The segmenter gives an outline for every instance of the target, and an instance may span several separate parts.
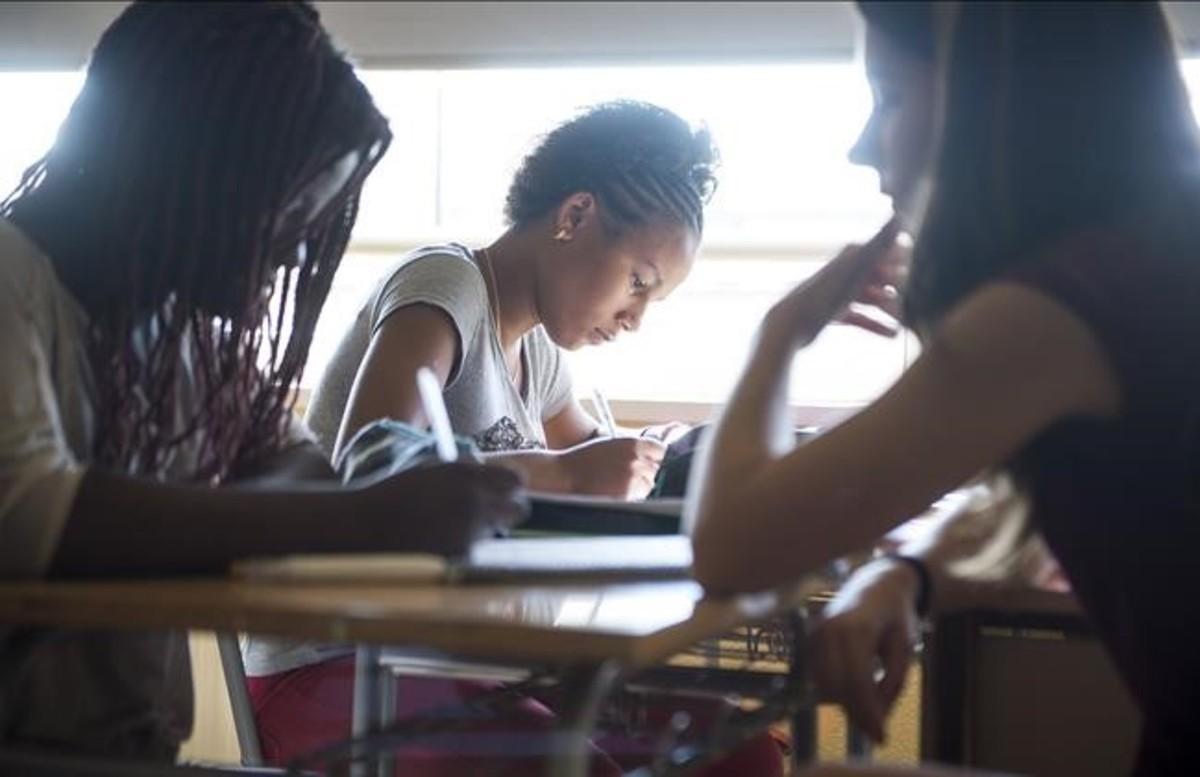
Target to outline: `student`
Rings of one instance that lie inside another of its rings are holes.
[[[385,417],[424,424],[414,373],[422,366],[432,368],[445,387],[445,398],[455,431],[472,437],[490,461],[520,471],[532,489],[638,497],[649,492],[664,448],[650,438],[597,439],[601,431],[572,395],[570,378],[559,350],[604,343],[638,327],[648,305],[669,295],[691,271],[703,228],[703,207],[713,187],[716,155],[706,131],[696,131],[672,112],[643,102],[617,102],[594,107],[551,131],[525,159],[511,184],[504,213],[509,229],[488,246],[472,249],[456,242],[422,247],[405,257],[383,277],[350,326],[316,390],[306,419],[324,449],[334,457],[366,422]]]
[[[391,139],[387,125],[346,61],[333,49],[312,8],[297,2],[265,3],[134,3],[107,29],[94,50],[85,83],[52,146],[0,208],[0,572],[7,578],[131,577],[221,573],[238,557],[323,550],[358,552],[384,547],[458,553],[478,534],[517,517],[514,476],[496,468],[448,466],[377,480],[353,489],[292,481],[333,475],[325,459],[289,419],[292,396],[315,320],[355,219],[358,190]],[[0,634],[5,673],[0,682],[0,742],[12,746],[172,760],[191,727],[191,679],[185,635],[22,629]],[[397,504],[412,521],[396,521]]]
[[[855,300],[893,311],[887,269],[897,229],[891,224],[866,244],[846,251],[774,306],[762,324],[754,354],[716,429],[690,504],[697,577],[713,590],[751,590],[782,583],[836,556],[868,546],[885,531],[983,470],[1010,474],[1145,716],[1137,775],[1194,773],[1191,745],[1200,731],[1200,608],[1189,597],[1200,585],[1194,553],[1200,539],[1200,337],[1200,266],[1196,261],[1200,144],[1162,8],[1155,3],[1008,3],[865,3],[867,68],[875,91],[876,108],[852,156],[874,168],[916,240],[902,314],[924,339],[923,353],[890,390],[851,419],[800,448],[787,448],[786,385],[792,356]],[[897,686],[894,677],[871,683],[876,655],[893,671],[889,625],[874,619],[850,652],[825,655],[822,674],[838,696],[853,697],[859,723],[881,738],[882,710]],[[924,177],[932,196],[922,217]],[[917,563],[900,562],[919,578]]]
[[[430,367],[442,382],[450,419],[457,432],[472,437],[490,462],[513,468],[535,489],[639,497],[650,491],[663,446],[649,438],[596,439],[601,432],[575,399],[561,350],[606,342],[639,326],[648,305],[669,295],[691,271],[703,229],[703,208],[713,188],[716,154],[707,132],[694,130],[677,115],[654,105],[625,100],[593,107],[551,131],[524,160],[509,189],[505,212],[509,228],[490,245],[473,250],[457,242],[427,246],[408,254],[381,279],[346,332],[314,395],[306,421],[334,460],[362,425],[384,417],[425,425],[414,375],[420,367]],[[349,734],[353,662],[350,646],[319,646],[252,638],[242,646],[260,735],[268,762],[281,763]],[[434,752],[411,747],[398,755],[398,774],[526,774],[541,769],[539,758],[481,759],[464,752]],[[463,701],[486,685],[429,678],[403,678],[397,692],[400,718]],[[531,728],[548,729],[555,721],[546,706],[527,698],[506,717],[475,725],[475,735],[507,731],[526,739]],[[735,757],[763,772],[781,769],[778,747],[764,737]],[[606,774],[617,768],[607,755],[595,754],[596,769]],[[613,747],[636,750],[627,740]]]

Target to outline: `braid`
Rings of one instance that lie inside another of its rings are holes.
[[[617,101],[596,106],[550,132],[520,166],[507,197],[506,216],[509,223],[522,228],[546,214],[573,192],[590,191],[606,206],[608,218],[617,230],[639,226],[657,219],[683,224],[700,234],[703,230],[703,210],[715,187],[716,152],[707,130],[693,131],[680,117],[655,105],[631,101]]]
[[[0,206],[0,213],[22,227],[49,254],[60,276],[89,313],[89,353],[96,377],[97,419],[94,454],[97,463],[132,474],[163,476],[184,446],[198,454],[197,478],[219,482],[242,461],[272,451],[280,442],[316,320],[349,237],[362,181],[391,138],[386,125],[346,61],[333,49],[312,8],[298,2],[174,3],[136,2],[103,35],[94,52],[85,84],[49,153],[25,173],[17,190]],[[295,267],[279,267],[289,248],[276,234],[280,211],[303,185],[330,163],[357,149],[364,160],[340,195],[299,237],[308,260]],[[76,219],[69,230],[58,225],[64,217]]]

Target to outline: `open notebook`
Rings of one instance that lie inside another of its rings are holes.
[[[231,571],[234,578],[266,582],[327,583],[423,583],[574,578],[654,579],[688,577],[692,559],[690,540],[680,535],[504,539],[486,540],[476,544],[467,559],[453,560],[429,554],[318,554],[247,560],[235,563]]]

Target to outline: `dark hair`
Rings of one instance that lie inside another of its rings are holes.
[[[21,184],[0,209],[48,254],[59,276],[89,313],[88,349],[96,381],[97,421],[94,454],[97,463],[134,474],[160,474],[183,444],[199,452],[198,479],[221,480],[240,462],[273,449],[282,437],[315,322],[355,220],[360,184],[391,139],[387,125],[345,59],[333,48],[312,7],[298,2],[135,2],[104,32],[93,53],[85,82],[48,154],[25,172]],[[291,196],[325,167],[357,149],[363,160],[339,196],[300,233],[276,235],[277,218]],[[189,356],[200,395],[188,401],[179,372]],[[307,261],[280,269],[282,254],[304,246]]]
[[[933,195],[915,250],[905,302],[906,319],[925,332],[951,307],[980,285],[1075,233],[1096,229],[1119,229],[1133,237],[1150,239],[1174,254],[1195,250],[1200,143],[1165,15],[1157,3],[959,2],[946,55],[943,120],[935,161]]]
[[[594,106],[550,132],[523,161],[508,191],[505,214],[509,224],[523,228],[554,209],[568,196],[579,191],[591,192],[604,207],[612,227],[619,231],[659,220],[681,223],[701,234],[703,227],[703,209],[715,187],[714,169],[718,156],[706,129],[694,130],[678,115],[655,105],[632,101],[617,101]]]
[[[931,62],[936,59],[936,40],[934,16],[934,3],[930,0],[859,0],[856,4],[860,13],[869,26],[882,32],[897,46],[917,59]]]

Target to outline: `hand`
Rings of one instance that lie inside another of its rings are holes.
[[[666,449],[662,443],[648,438],[619,437],[596,440],[576,446],[557,455],[557,463],[564,473],[571,492],[631,499],[644,498],[651,490]]]
[[[639,437],[658,441],[668,445],[687,434],[693,427],[680,422],[669,422],[669,423],[647,426],[640,430]]]
[[[896,242],[900,229],[899,223],[893,218],[865,244],[847,246],[817,272],[803,282],[774,306],[767,316],[767,324],[795,339],[799,346],[807,345],[831,322],[836,321],[856,326],[877,334],[890,337],[898,333],[899,301],[897,289],[902,286],[907,269],[908,251]],[[874,311],[883,312],[883,317],[868,314]],[[855,309],[852,305],[866,306],[867,310]]]
[[[821,695],[842,705],[851,723],[878,742],[883,742],[885,718],[903,686],[918,634],[918,619],[915,611],[916,575],[908,566],[888,559],[879,559],[859,569],[826,607],[810,639],[814,680]],[[881,664],[883,676],[876,680],[877,669]]]
[[[520,478],[508,469],[477,464],[453,463],[413,468],[372,482],[359,490],[355,511],[346,517],[345,530],[354,531],[355,526],[362,529],[365,550],[397,550],[434,553],[449,556],[464,555],[477,539],[493,536],[517,523],[526,513],[526,506],[519,496]]]

